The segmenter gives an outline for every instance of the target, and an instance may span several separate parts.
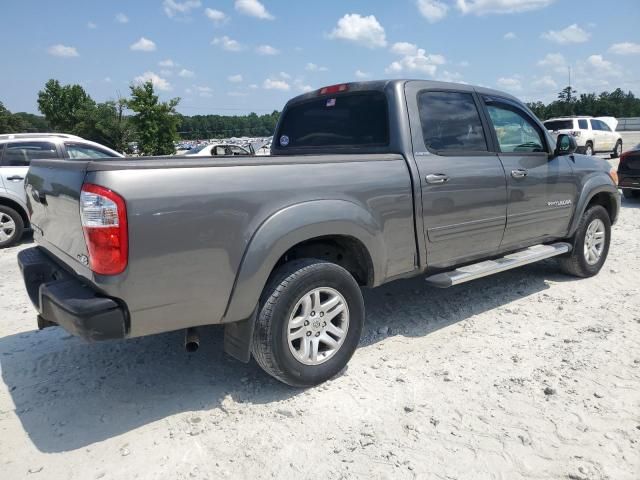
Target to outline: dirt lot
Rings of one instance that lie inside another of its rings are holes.
[[[623,201],[622,217],[614,230],[609,260],[597,278],[578,280],[559,274],[552,260],[443,291],[427,287],[421,279],[397,282],[366,294],[367,321],[361,345],[344,374],[321,387],[304,391],[291,389],[265,376],[255,364],[243,365],[223,355],[221,330],[213,328],[203,332],[201,351],[188,356],[182,349],[182,332],[134,340],[89,345],[59,329],[35,330],[35,315],[19,279],[15,255],[29,243],[0,252],[0,470],[2,479],[112,479],[318,478],[555,479],[638,479],[640,470],[640,202]]]

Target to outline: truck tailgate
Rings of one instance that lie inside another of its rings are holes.
[[[32,162],[25,180],[25,186],[32,227],[34,231],[34,239],[46,249],[78,273],[90,277],[90,272],[86,266],[87,252],[81,221],[79,200],[88,162],[61,160],[42,160]]]

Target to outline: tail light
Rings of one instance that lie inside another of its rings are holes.
[[[105,275],[113,275],[121,273],[125,270],[128,262],[128,233],[126,207],[124,199],[116,193],[104,187],[92,184],[84,184],[81,189],[80,202],[80,209],[82,225],[89,256],[89,266],[94,273]]]
[[[335,85],[324,87],[320,90],[319,94],[322,95],[338,93],[348,91],[348,84],[338,84],[336,85]]]

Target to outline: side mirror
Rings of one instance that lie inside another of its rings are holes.
[[[577,145],[575,140],[573,136],[566,134],[559,134],[557,138],[555,151],[554,152],[555,156],[565,155],[569,155],[574,153],[577,149]]]

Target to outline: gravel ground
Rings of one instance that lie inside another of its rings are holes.
[[[15,254],[30,243],[0,251],[0,476],[4,479],[112,479],[318,478],[553,479],[638,479],[640,474],[640,243],[640,202],[624,201],[607,263],[598,277],[579,280],[559,274],[553,259],[445,290],[430,289],[421,279],[400,281],[366,293],[367,320],[361,345],[344,374],[320,387],[304,391],[288,388],[262,373],[254,363],[244,365],[222,354],[222,331],[213,327],[202,332],[201,348],[195,355],[183,352],[181,332],[132,340],[89,345],[57,328],[36,331],[34,313],[19,278]]]

